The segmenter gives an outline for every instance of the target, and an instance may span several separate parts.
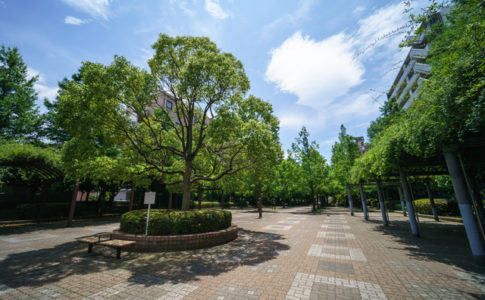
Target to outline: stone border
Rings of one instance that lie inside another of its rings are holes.
[[[238,234],[238,229],[236,225],[231,226],[222,230],[212,232],[193,234],[176,235],[158,236],[148,236],[141,234],[131,234],[122,232],[118,230],[114,230],[112,234],[113,239],[136,241],[136,245],[125,248],[128,250],[144,252],[157,251],[164,251],[187,250],[204,248],[223,244],[231,241],[237,238]]]

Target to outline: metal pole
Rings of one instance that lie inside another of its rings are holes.
[[[386,213],[384,200],[381,187],[381,181],[379,178],[376,180],[376,184],[378,199],[379,201],[382,218],[382,219],[384,226],[388,226],[389,225]]]
[[[455,149],[445,148],[443,150],[444,156],[450,175],[460,211],[472,253],[476,257],[483,260],[485,259],[485,244],[480,234],[479,228],[472,209],[470,198],[464,177],[457,158]]]
[[[410,224],[413,236],[419,237],[419,230],[416,218],[412,201],[412,196],[407,178],[405,170],[401,167],[399,169],[400,177],[403,193],[406,203],[408,214]]]
[[[147,218],[146,225],[146,235],[148,235],[148,227],[150,215],[150,212],[151,204],[148,204]]]
[[[349,204],[350,211],[350,215],[353,216],[354,216],[353,205],[350,189],[350,187],[351,186],[347,185],[347,192]]]
[[[368,214],[367,210],[365,194],[364,192],[362,183],[359,184],[359,185],[361,197],[363,210],[365,220],[368,220]]]

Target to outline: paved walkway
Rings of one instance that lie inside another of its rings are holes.
[[[165,253],[122,253],[122,260],[116,260],[114,250],[96,246],[92,254],[85,253],[88,246],[76,243],[74,238],[117,228],[117,222],[77,223],[75,227],[63,228],[54,226],[22,228],[13,233],[11,229],[0,229],[0,299],[157,299],[399,299],[464,299],[485,298],[485,269],[474,264],[464,233],[463,225],[421,219],[422,238],[412,238],[406,218],[396,214],[390,214],[391,226],[385,228],[380,224],[379,212],[370,212],[370,221],[363,221],[362,213],[350,218],[346,209],[330,208],[320,215],[311,215],[308,208],[294,208],[265,213],[261,221],[255,212],[233,211],[233,222],[240,227],[239,238],[228,244],[202,250]]]

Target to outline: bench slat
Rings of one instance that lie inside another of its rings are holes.
[[[124,247],[136,244],[136,242],[135,241],[119,240],[109,240],[107,241],[103,241],[99,244],[110,247],[116,247],[116,248],[120,247]]]

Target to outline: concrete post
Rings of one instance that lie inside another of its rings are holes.
[[[407,216],[405,205],[402,189],[400,186],[397,187],[398,191],[400,200],[403,214],[403,216]]]
[[[351,216],[354,216],[353,205],[350,189],[350,187],[351,186],[347,185],[347,194],[349,203],[350,213]]]
[[[359,184],[361,198],[362,202],[362,206],[365,220],[368,220],[368,214],[367,210],[365,194],[364,192],[362,183]]]
[[[430,203],[430,204],[434,218],[437,221],[439,221],[439,219],[435,205],[434,198],[431,191],[430,182],[428,181],[425,182],[428,196]]]
[[[377,178],[376,183],[377,193],[380,206],[381,213],[382,217],[383,224],[384,226],[388,226],[389,224],[387,217],[386,212],[383,194],[382,191],[381,180]]]
[[[476,257],[485,260],[485,244],[480,234],[477,222],[474,216],[470,199],[470,195],[467,188],[466,183],[457,158],[455,150],[450,148],[443,149],[444,156],[450,175],[460,211],[472,253]]]
[[[405,170],[401,167],[400,166],[399,170],[402,189],[405,200],[412,233],[414,236],[419,237],[419,228],[416,219],[413,205],[412,200],[411,190],[410,189]]]

